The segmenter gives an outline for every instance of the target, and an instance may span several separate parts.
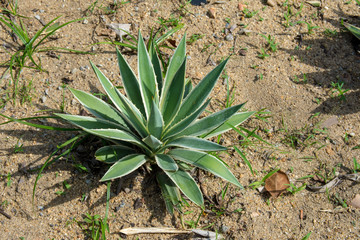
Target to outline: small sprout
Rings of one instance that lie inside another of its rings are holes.
[[[258,55],[259,58],[264,59],[267,57],[271,56],[265,52],[267,51],[263,48],[261,48],[261,50],[259,51],[261,51]]]
[[[332,89],[333,87],[332,92],[332,94],[337,93],[337,97],[338,97],[340,101],[346,101],[346,96],[344,94],[349,91],[349,89],[345,89],[343,88],[344,82],[340,82],[342,81],[339,82],[335,82],[337,83],[331,82]]]
[[[255,15],[259,12],[257,11],[250,11],[249,9],[245,8],[243,11],[243,13],[246,19],[247,18],[251,18],[255,16],[257,16]]]
[[[195,34],[191,35],[189,39],[187,41],[188,44],[192,44],[198,40],[203,38],[205,35],[203,34]]]
[[[307,185],[305,184],[307,183],[303,183],[300,187],[296,187],[295,184],[291,183],[289,184],[285,184],[289,186],[286,190],[292,194],[293,195],[297,194],[296,193],[305,189]]]

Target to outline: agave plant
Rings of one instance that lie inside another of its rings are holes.
[[[113,105],[107,103],[91,94],[79,90],[69,89],[78,100],[94,117],[61,114],[57,115],[89,133],[109,140],[112,144],[98,149],[95,154],[97,159],[112,165],[101,179],[102,182],[122,177],[136,170],[144,164],[156,174],[157,180],[162,191],[167,208],[172,214],[174,206],[178,204],[181,198],[180,191],[191,201],[200,206],[204,203],[201,191],[188,171],[192,167],[197,167],[210,172],[240,187],[240,183],[223,162],[209,152],[226,150],[226,148],[207,139],[227,131],[241,123],[251,116],[253,112],[239,112],[243,104],[236,105],[198,119],[210,102],[209,96],[228,60],[222,62],[200,81],[198,85],[192,89],[191,83],[187,82],[185,77],[186,59],[186,40],[184,36],[175,51],[168,65],[167,72],[163,73],[160,62],[153,45],[151,43],[148,51],[139,31],[138,50],[138,78],[117,49],[118,63],[126,96],[117,89],[92,62],[92,67]]]

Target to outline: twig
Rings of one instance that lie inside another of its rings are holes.
[[[4,215],[6,218],[11,219],[11,216],[5,212],[1,207],[0,209],[0,214]]]

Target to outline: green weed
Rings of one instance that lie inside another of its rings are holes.
[[[265,59],[265,58],[270,56],[269,53],[268,55],[266,51],[263,47],[262,49],[261,47],[260,52],[258,55],[259,58],[264,59]]]
[[[47,71],[42,68],[40,58],[37,62],[34,58],[35,53],[52,51],[53,50],[62,50],[70,52],[81,53],[85,53],[82,52],[65,48],[41,48],[42,44],[44,43],[61,28],[62,28],[71,23],[82,20],[83,19],[78,19],[67,22],[63,24],[56,23],[54,22],[60,18],[60,16],[53,19],[43,27],[39,30],[32,36],[30,36],[30,32],[28,32],[21,18],[18,18],[18,21],[15,21],[12,17],[8,17],[4,15],[0,15],[0,22],[8,28],[16,38],[20,40],[20,42],[14,53],[9,53],[11,58],[0,65],[7,65],[10,72],[11,77],[13,86],[12,98],[15,99],[19,92],[19,88],[18,85],[21,73],[24,68],[34,69],[40,71]],[[29,60],[32,64],[27,64]]]
[[[337,83],[331,82],[332,89],[333,87],[332,92],[332,94],[337,93],[337,97],[338,97],[340,101],[346,101],[346,96],[344,94],[349,91],[349,89],[345,89],[343,88],[344,82],[340,82],[342,81],[339,82],[335,82]]]
[[[243,10],[244,17],[247,18],[251,18],[255,16],[256,16],[259,11],[252,11],[246,8]]]
[[[192,44],[198,40],[203,38],[205,35],[201,34],[195,34],[191,35],[189,39],[187,41],[188,44]]]
[[[277,50],[278,43],[275,43],[275,39],[269,34],[270,35],[266,36],[262,34],[260,34],[267,42],[268,50],[269,48],[272,52],[276,52]]]
[[[298,188],[295,184],[291,183],[289,184],[285,184],[289,186],[290,187],[286,189],[287,191],[293,195],[294,195],[300,191],[304,190],[306,188],[307,184],[305,183],[304,183],[299,187]]]

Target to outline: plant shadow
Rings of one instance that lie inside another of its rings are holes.
[[[309,37],[307,33],[299,33],[295,39],[298,45],[293,49],[281,49],[289,54],[299,62],[307,65],[316,67],[316,71],[300,73],[291,77],[292,81],[298,84],[307,85],[311,84],[319,88],[325,88],[330,89],[329,93],[325,95],[318,95],[317,99],[322,99],[322,101],[318,102],[319,106],[314,109],[313,113],[319,112],[343,115],[360,112],[360,77],[358,69],[360,60],[360,40],[344,29],[341,23],[341,18],[353,23],[359,23],[359,19],[348,15],[341,11],[332,10],[339,16],[339,20],[328,19],[324,18],[323,20],[328,22],[337,27],[345,30],[340,32],[326,32],[318,34],[322,37],[316,39]]]

